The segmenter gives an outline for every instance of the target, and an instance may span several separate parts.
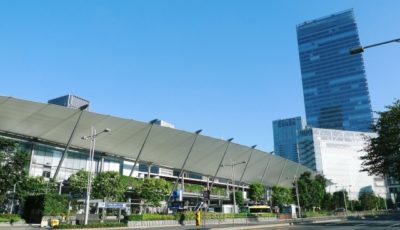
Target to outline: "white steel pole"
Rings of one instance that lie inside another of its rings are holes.
[[[233,209],[235,215],[236,212],[236,203],[235,188],[235,178],[234,169],[235,165],[233,159],[232,162],[232,184],[233,196],[234,207]]]
[[[89,165],[88,176],[87,193],[86,200],[85,217],[84,224],[87,225],[88,223],[89,214],[90,208],[90,197],[91,193],[92,173],[92,167],[94,155],[95,145],[96,131],[93,126],[90,138],[91,143],[90,148]]]
[[[299,212],[299,218],[301,218],[301,209],[299,199],[298,184],[298,183],[296,175],[294,177],[295,182],[295,186],[297,201]]]

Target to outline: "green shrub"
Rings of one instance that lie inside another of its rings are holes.
[[[90,223],[87,225],[80,225],[62,224],[56,226],[53,228],[60,229],[64,229],[89,228],[101,228],[120,227],[127,227],[127,223],[121,223],[113,221],[112,222],[96,223]]]
[[[147,214],[135,214],[128,216],[127,220],[128,219],[130,221],[139,221],[160,220],[175,220],[176,218],[176,216],[175,215],[157,214],[145,213]]]
[[[174,220],[175,218],[175,216],[174,215],[158,214],[143,214],[143,219],[141,220]]]
[[[143,215],[137,214],[131,214],[133,215],[129,215],[127,218],[128,221],[139,221],[143,220]]]
[[[302,216],[307,218],[308,217],[313,217],[328,216],[330,215],[330,213],[326,211],[321,211],[315,212],[311,211],[307,211],[307,212],[302,213]]]
[[[256,217],[274,217],[278,216],[274,213],[259,213],[255,214],[251,214],[249,215],[254,215]]]
[[[185,192],[200,193],[205,189],[205,187],[201,185],[193,184],[185,184]]]
[[[21,217],[19,215],[15,214],[0,214],[0,222],[10,222],[12,219],[14,222],[17,221],[21,220]]]
[[[212,187],[211,193],[212,195],[216,195],[225,196],[226,194],[226,189],[224,188],[216,187]]]
[[[205,212],[207,213],[202,212],[202,218],[211,219],[227,219],[236,218],[257,217],[276,217],[276,214],[272,213],[253,214],[249,215],[246,213],[239,213],[235,214],[231,213],[223,214],[225,213],[211,212]],[[127,220],[131,221],[135,221],[162,220],[179,220],[183,217],[181,217],[182,213],[177,213],[174,215],[156,214],[152,214],[132,215],[128,216]],[[195,218],[195,212],[184,212],[184,219],[187,220],[194,220]]]
[[[62,196],[57,194],[53,194],[49,193],[50,194],[46,194],[45,199],[44,207],[43,212],[44,215],[56,216],[57,215],[65,215],[67,212],[68,206],[68,202],[65,196]]]
[[[187,220],[194,220],[195,218],[195,212],[185,212],[183,213],[184,215],[184,219]],[[177,213],[176,215],[175,213],[176,220],[180,220],[181,214],[182,213]]]
[[[27,222],[32,223],[40,223],[42,217],[46,215],[50,215],[54,216],[59,215],[66,215],[68,207],[66,197],[61,195],[48,193],[49,194],[36,195],[27,197],[24,204],[24,217]]]

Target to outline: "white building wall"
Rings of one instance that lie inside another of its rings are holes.
[[[360,157],[366,154],[363,150],[366,143],[365,138],[367,136],[375,136],[375,133],[368,133],[348,131],[313,128],[313,135],[316,163],[316,169],[324,174],[326,178],[335,184],[328,186],[327,191],[331,193],[345,189],[347,190],[350,199],[357,199],[361,191],[373,191],[377,196],[386,197],[386,188],[382,178],[378,178],[373,176],[369,176],[366,172],[360,172],[362,161]]]

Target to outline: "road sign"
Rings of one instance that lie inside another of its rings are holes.
[[[98,202],[98,208],[115,209],[124,209],[128,206],[127,203],[121,202]]]
[[[176,201],[183,201],[183,197],[182,190],[174,190],[172,196],[172,198]]]

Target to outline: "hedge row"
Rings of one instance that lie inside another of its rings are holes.
[[[195,218],[195,212],[185,212],[183,213],[178,213],[173,215],[159,214],[137,214],[131,215],[127,217],[127,220],[132,221],[137,221],[158,220],[182,220],[182,218],[186,220],[194,220]],[[206,213],[202,213],[206,219],[223,219],[236,218],[257,217],[276,217],[276,214],[272,213],[254,214],[241,213],[235,214],[231,213],[223,214],[225,213],[208,212]]]
[[[100,228],[119,227],[127,227],[127,223],[121,223],[113,221],[113,222],[95,223],[90,223],[87,225],[79,225],[65,224],[61,224],[57,226],[56,226],[53,228],[60,229],[68,229],[93,228]]]
[[[156,214],[135,214],[128,216],[127,220],[128,219],[130,221],[139,221],[156,220],[175,220],[176,218],[176,216],[174,215]]]
[[[317,217],[326,216],[333,215],[329,212],[325,211],[311,212],[313,211],[309,211],[302,213],[302,216],[307,218],[308,217]]]
[[[10,222],[11,220],[15,222],[21,220],[21,217],[19,215],[15,214],[0,214],[0,222]]]

